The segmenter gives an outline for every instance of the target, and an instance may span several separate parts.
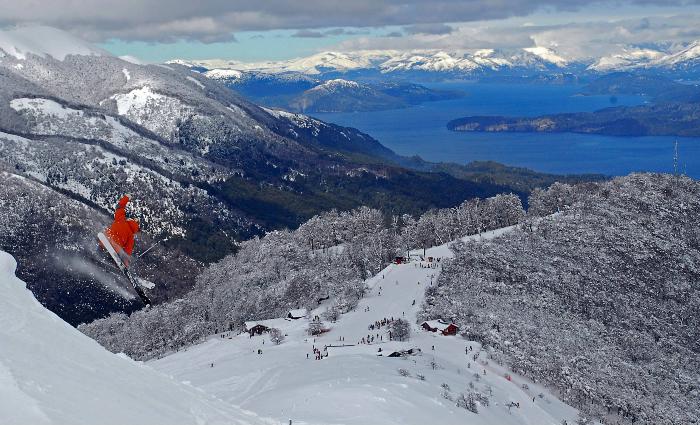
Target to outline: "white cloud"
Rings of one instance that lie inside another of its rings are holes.
[[[680,16],[653,17],[607,21],[582,22],[554,25],[540,25],[530,22],[486,22],[451,24],[454,30],[448,34],[409,34],[402,37],[364,37],[347,40],[337,46],[338,50],[393,49],[401,50],[416,49],[439,49],[461,51],[485,48],[515,49],[535,47],[545,47],[553,50],[565,58],[571,60],[591,59],[620,52],[630,46],[650,47],[671,50],[694,40],[700,39],[700,15],[684,15]]]
[[[467,22],[502,19],[515,16],[527,16],[544,8],[552,10],[577,10],[592,5],[621,3],[617,0],[473,0],[466,1],[444,0],[394,0],[390,1],[372,0],[270,0],[254,2],[247,0],[203,0],[199,2],[184,0],[0,0],[0,24],[39,23],[65,29],[94,41],[103,41],[110,38],[149,41],[197,40],[206,42],[230,40],[233,32],[253,30],[289,29],[306,30],[333,27],[373,27],[392,26],[437,25],[453,22]],[[661,6],[700,4],[700,0],[623,0],[622,3]],[[434,27],[431,35],[436,35]]]

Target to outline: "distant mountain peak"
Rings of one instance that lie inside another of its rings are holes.
[[[568,61],[564,58],[549,48],[541,46],[535,46],[537,47],[524,48],[523,50],[527,52],[536,56],[545,61],[553,64],[557,66],[562,67],[568,65]]]

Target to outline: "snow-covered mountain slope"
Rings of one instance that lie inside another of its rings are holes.
[[[602,57],[589,66],[589,69],[600,72],[640,70],[673,71],[686,71],[696,69],[700,64],[700,41],[695,41],[682,47],[669,50],[659,50],[648,48],[641,48],[629,47],[618,53]]]
[[[84,41],[65,32],[49,27],[32,25],[0,30],[0,48],[6,55],[10,55],[18,59],[26,59],[27,55],[32,54],[42,57],[49,56],[62,61],[68,55],[106,55],[104,51]]]
[[[187,66],[199,66],[211,69],[230,69],[244,71],[264,71],[274,73],[291,72],[315,75],[331,70],[341,72],[362,69],[367,69],[392,57],[401,52],[395,51],[373,51],[367,51],[350,53],[336,52],[323,52],[306,57],[282,61],[269,61],[248,63],[232,60],[217,59],[201,60],[185,60],[175,59],[165,63],[179,64]]]
[[[691,43],[679,51],[672,52],[656,60],[655,65],[661,67],[672,68],[686,68],[699,65],[700,63],[700,40]]]
[[[525,48],[524,51],[542,59],[544,61],[555,65],[559,67],[564,67],[569,63],[566,59],[559,55],[551,49],[545,47],[537,46],[538,47]]]
[[[664,56],[664,53],[651,49],[626,49],[621,52],[616,54],[602,57],[593,64],[589,66],[589,69],[601,72],[632,69],[636,67],[645,66],[649,66]]]
[[[151,367],[134,361],[125,356],[112,354],[41,306],[26,288],[24,282],[15,277],[16,262],[9,254],[0,251],[0,420],[4,425],[53,424],[57,425],[132,424],[138,425],[183,424],[256,424],[269,422],[233,407],[198,390],[155,371]]]
[[[489,352],[476,343],[456,336],[444,336],[424,331],[415,322],[427,288],[440,274],[440,263],[419,261],[422,250],[412,252],[413,263],[398,265],[391,265],[366,281],[370,291],[360,302],[356,309],[327,324],[329,332],[315,338],[307,335],[308,319],[273,321],[287,337],[280,345],[275,345],[267,334],[258,336],[219,334],[201,344],[148,363],[157,370],[165,372],[245,409],[286,422],[303,423],[403,425],[434,424],[514,425],[519,424],[558,425],[564,420],[573,423],[578,411],[563,403],[543,387],[512,373],[505,367],[490,360]],[[412,324],[412,336],[407,342],[388,341],[387,326],[370,330],[367,325],[392,317],[405,319]],[[461,393],[479,399],[476,414],[456,405]],[[426,255],[446,259],[452,255],[448,245],[427,249]],[[506,228],[466,238],[471,240],[490,239],[510,230]],[[419,354],[396,358],[388,356],[394,351],[420,348]],[[315,360],[314,347],[322,352],[323,360]],[[360,342],[369,335],[376,337],[370,344]],[[319,314],[327,307],[322,305],[308,316]]]

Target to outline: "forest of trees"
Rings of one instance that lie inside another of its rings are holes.
[[[682,176],[638,174],[602,183],[554,186],[547,191],[535,191],[530,198],[530,216],[522,227],[491,242],[454,244],[455,260],[447,263],[435,286],[427,291],[423,318],[445,317],[455,321],[470,339],[479,340],[491,350],[493,358],[520,373],[556,388],[563,400],[608,423],[687,424],[700,422],[700,230],[696,224],[700,211],[700,183]],[[535,217],[559,212],[544,218]]]
[[[145,359],[187,346],[217,331],[240,330],[244,321],[283,317],[290,308],[317,308],[321,299],[330,299],[325,317],[335,317],[352,309],[365,292],[364,280],[376,274],[398,255],[402,255],[410,248],[431,246],[444,243],[463,236],[520,222],[525,215],[520,199],[510,193],[482,200],[477,199],[466,201],[458,207],[429,211],[417,219],[407,215],[388,217],[379,210],[363,207],[347,212],[330,211],[314,217],[293,231],[275,231],[242,243],[239,250],[207,268],[198,278],[194,290],[183,298],[128,315],[117,313],[78,328],[113,352],[124,352],[135,358]]]

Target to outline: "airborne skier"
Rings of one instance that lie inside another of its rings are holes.
[[[146,305],[150,305],[151,301],[146,295],[141,287],[138,279],[129,272],[129,266],[135,243],[135,236],[140,230],[139,224],[135,219],[126,219],[126,207],[130,199],[128,195],[124,195],[119,201],[114,214],[114,220],[110,227],[103,233],[98,233],[98,239],[102,247],[106,249],[117,265],[128,279],[141,299]]]
[[[111,242],[125,267],[128,268],[135,242],[135,236],[140,230],[137,220],[126,218],[126,207],[130,199],[128,195],[124,195],[120,200],[114,214],[114,220],[111,226],[104,232]]]

